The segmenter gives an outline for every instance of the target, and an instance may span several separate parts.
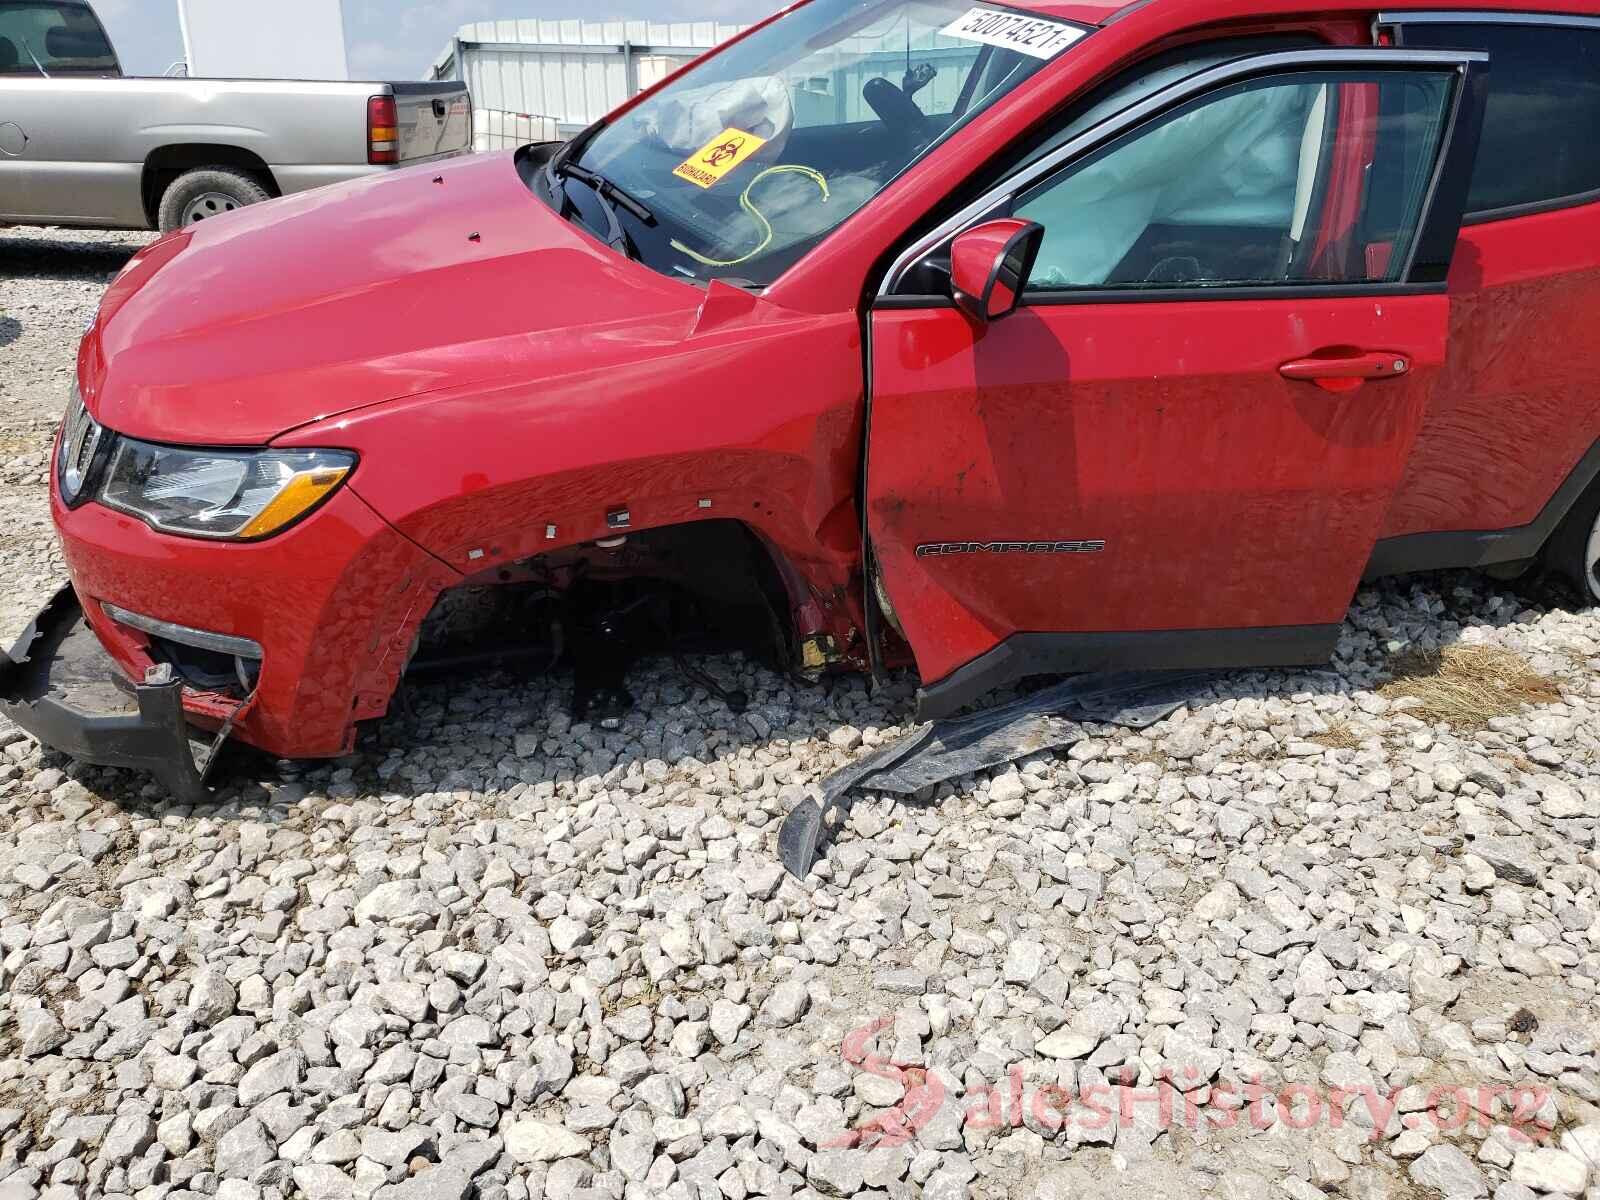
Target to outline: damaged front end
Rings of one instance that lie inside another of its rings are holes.
[[[633,664],[646,657],[670,657],[684,676],[737,713],[749,703],[747,694],[721,683],[688,656],[745,652],[775,671],[799,673],[796,662],[826,666],[836,640],[830,635],[810,635],[799,647],[785,582],[767,549],[746,525],[732,520],[711,520],[633,532],[621,521],[616,535],[489,568],[442,592],[421,628],[406,668],[407,679],[476,667],[516,666],[525,674],[565,667],[572,671],[572,720],[616,730],[634,704],[626,679]],[[826,638],[827,652],[815,648]]]
[[[150,666],[142,683],[127,681],[87,623],[77,597],[70,586],[61,589],[32,622],[9,652],[0,651],[0,712],[44,744],[87,763],[149,772],[181,803],[196,803],[207,798],[206,776],[237,720],[248,710],[254,699],[207,693],[207,709],[216,713],[219,729],[210,733],[191,726],[184,710],[184,683],[169,662]]]

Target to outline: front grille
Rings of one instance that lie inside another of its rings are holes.
[[[75,389],[73,403],[64,419],[58,468],[58,481],[63,500],[71,506],[87,497],[98,451],[102,442],[103,428],[93,420]]]
[[[75,437],[76,451],[72,458],[70,465],[82,479],[87,477],[98,440],[99,429],[86,421],[83,427]]]

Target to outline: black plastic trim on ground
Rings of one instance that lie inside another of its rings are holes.
[[[197,803],[209,797],[202,770],[197,767],[182,706],[183,685],[178,679],[166,684],[131,686],[138,712],[94,713],[75,709],[51,692],[51,677],[65,638],[84,615],[73,589],[65,587],[45,606],[9,652],[0,652],[0,713],[47,746],[92,764],[135,769],[151,773],[181,803]],[[102,665],[108,676],[119,670],[97,641],[93,642],[101,662],[87,664],[91,670]],[[74,662],[74,671],[83,670],[85,663]]]

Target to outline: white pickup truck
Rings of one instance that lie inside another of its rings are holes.
[[[0,0],[0,223],[170,230],[219,213],[282,194],[467,152],[472,140],[469,94],[461,83],[324,82],[123,77],[114,48],[87,0]]]

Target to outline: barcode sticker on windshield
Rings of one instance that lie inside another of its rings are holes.
[[[976,7],[942,30],[943,35],[967,41],[972,41],[1012,50],[1040,59],[1051,59],[1081,38],[1085,32],[1076,27],[1038,18],[980,7]]]

